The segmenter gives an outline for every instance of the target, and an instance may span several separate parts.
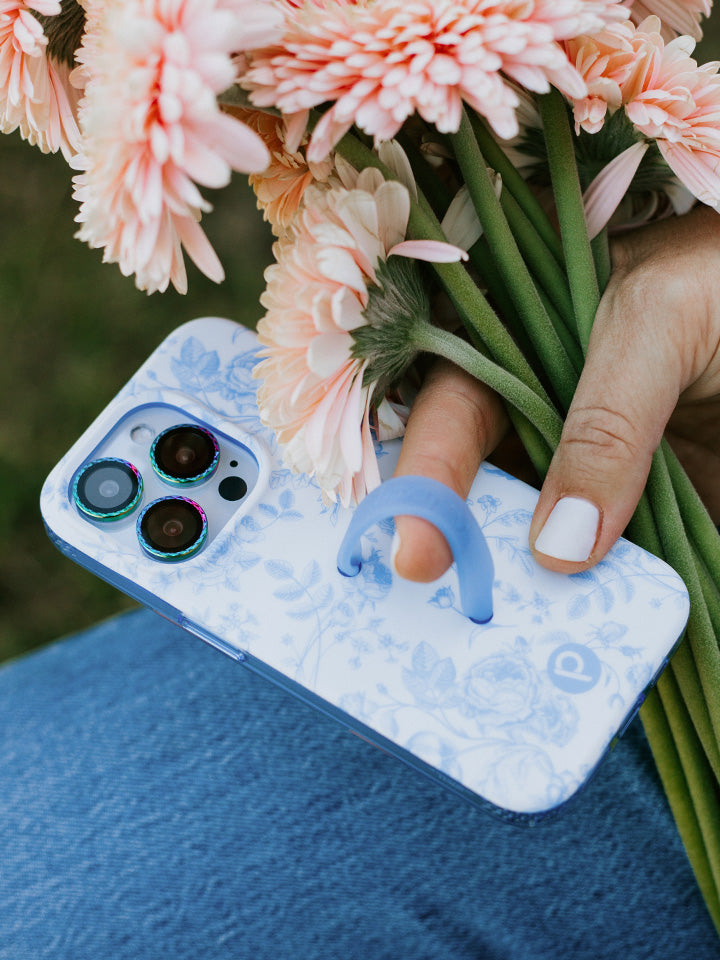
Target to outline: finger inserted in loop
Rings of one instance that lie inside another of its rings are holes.
[[[477,623],[487,623],[492,617],[492,587],[494,576],[494,567],[491,555],[481,528],[465,501],[443,483],[421,476],[402,476],[386,481],[364,498],[356,508],[339,550],[337,560],[338,571],[344,576],[353,577],[359,573],[362,565],[361,538],[368,528],[379,521],[402,515],[416,516],[429,521],[443,534],[452,552],[458,575],[461,605],[465,616]]]

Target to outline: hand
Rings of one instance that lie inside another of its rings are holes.
[[[600,561],[625,528],[644,489],[653,453],[665,432],[716,522],[720,517],[720,219],[715,211],[703,206],[685,215],[628,234],[612,244],[613,276],[597,313],[585,365],[561,438],[540,495],[530,528],[530,545],[539,563],[550,569],[573,574]],[[508,429],[501,401],[486,387],[444,361],[435,366],[413,407],[395,475],[418,473],[444,482],[465,498],[481,461],[497,447]],[[417,518],[399,517],[394,562],[398,573],[407,579],[425,581],[438,578],[453,561],[448,545],[436,528]]]

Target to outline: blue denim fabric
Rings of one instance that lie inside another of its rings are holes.
[[[585,791],[553,822],[533,828],[510,826],[469,805],[149,612],[126,615],[7,666],[0,672],[0,960],[76,960],[190,958],[421,960],[642,960],[717,960],[720,944],[694,882],[639,726],[634,725]]]

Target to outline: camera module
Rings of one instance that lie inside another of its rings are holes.
[[[220,452],[217,440],[210,431],[194,424],[180,424],[162,431],[154,440],[150,450],[150,459],[155,472],[166,482],[179,485],[200,483],[212,476],[218,465]]]
[[[138,518],[137,525],[137,535],[142,548],[155,559],[166,561],[179,561],[187,559],[199,551],[207,536],[207,518],[201,507],[192,500],[182,497],[164,497],[154,501],[145,508]]]
[[[86,464],[78,473],[74,481],[72,495],[75,505],[89,519],[104,521],[114,521],[126,516],[135,509],[142,497],[143,483],[141,475],[130,462],[117,458],[101,458]]]

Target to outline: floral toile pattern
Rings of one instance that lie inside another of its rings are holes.
[[[473,624],[459,612],[454,571],[432,584],[413,584],[393,578],[389,557],[391,523],[373,528],[365,539],[362,572],[351,580],[338,575],[334,560],[351,512],[338,505],[325,505],[317,484],[282,467],[273,434],[259,423],[252,372],[257,346],[253,335],[227,320],[205,319],[181,327],[154,354],[50,476],[43,493],[43,513],[54,536],[104,566],[120,586],[137,583],[151,605],[224,641],[292,689],[296,684],[325,701],[325,709],[380,736],[512,816],[538,816],[566,801],[587,777],[664,662],[684,624],[688,607],[686,591],[676,574],[662,562],[622,540],[594,570],[567,578],[535,566],[527,546],[527,530],[536,492],[487,464],[478,476],[468,500],[483,529],[495,563],[494,617],[485,627]],[[85,522],[75,511],[68,498],[69,480],[81,462],[96,450],[122,412],[157,401],[179,407],[202,422],[241,440],[261,465],[257,484],[248,498],[203,551],[182,565],[161,564],[117,543],[112,530]],[[391,473],[396,453],[393,442],[378,450],[381,472]]]

